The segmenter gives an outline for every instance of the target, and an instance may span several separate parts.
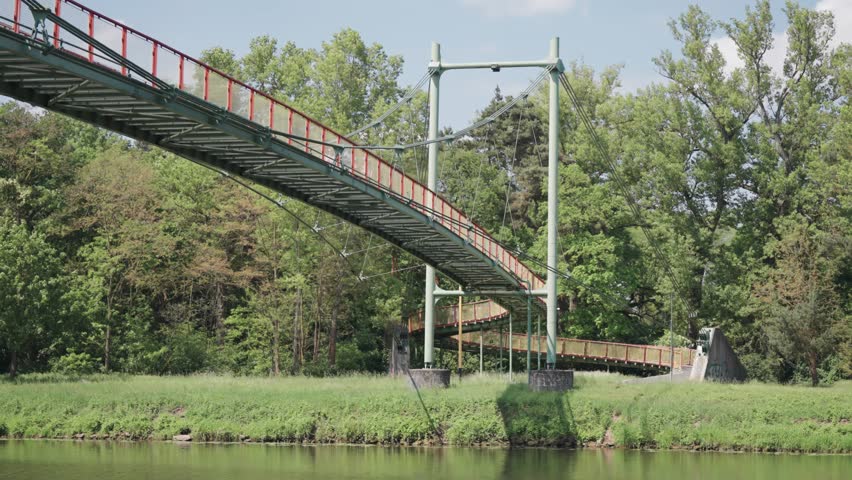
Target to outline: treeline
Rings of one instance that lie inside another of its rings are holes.
[[[619,91],[619,66],[599,71],[574,63],[566,73],[616,165],[613,174],[564,95],[560,191],[560,268],[571,275],[561,283],[561,335],[650,344],[664,336],[672,308],[678,334],[693,342],[702,326],[722,326],[754,379],[816,382],[852,375],[852,234],[850,208],[852,117],[848,104],[852,47],[835,42],[832,15],[786,4],[788,42],[783,68],[771,68],[765,56],[776,40],[768,2],[759,1],[740,18],[719,22],[694,6],[670,24],[681,50],[654,57],[661,81],[631,94]],[[7,104],[0,111],[0,356],[12,376],[19,371],[170,373],[225,371],[241,374],[326,373],[385,369],[387,342],[399,321],[422,305],[422,262],[313,208],[266,193],[285,205],[285,210],[224,177],[148,145],[130,141],[61,117]],[[541,90],[492,123],[442,149],[439,191],[502,241],[540,261],[545,253],[546,91]],[[315,51],[263,36],[253,40],[245,57],[217,47],[204,52],[202,59],[343,132],[351,131],[383,113],[405,94],[399,80],[403,61],[345,29]],[[380,126],[359,135],[364,143],[393,145],[423,139],[427,96],[421,92]],[[414,149],[388,159],[411,176],[425,177],[426,151]],[[742,67],[733,67],[712,41],[723,33],[734,40]],[[512,100],[498,91],[479,116],[485,117]],[[614,179],[630,190],[643,217],[634,216]],[[669,260],[671,273],[653,256],[657,248]]]

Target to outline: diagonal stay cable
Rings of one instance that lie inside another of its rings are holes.
[[[527,88],[502,107],[490,115],[479,120],[468,126],[449,135],[446,135],[432,140],[428,140],[403,146],[403,148],[409,148],[415,146],[427,145],[433,143],[449,142],[458,139],[479,128],[492,122],[514,107],[522,100],[526,100],[529,96],[547,76],[548,72],[544,70],[537,78],[533,80]]]
[[[287,213],[310,230],[332,249],[338,257],[344,260],[348,267],[349,272],[360,281],[360,276],[356,274],[354,269],[344,253],[339,250],[328,238],[321,233],[314,230],[310,224],[304,220],[294,212],[284,206],[284,202],[276,199],[243,181],[235,177],[229,173],[206,164],[192,160],[188,160],[194,163],[214,172],[236,183],[242,187],[269,201]]]
[[[287,132],[272,129],[268,132],[274,135],[303,143],[331,147],[337,156],[345,150],[388,150],[401,151],[437,143],[448,143],[464,136],[474,130],[491,123],[512,108],[519,102],[526,99],[533,91],[547,76],[547,72],[543,71],[527,88],[516,97],[491,115],[480,120],[456,132],[435,139],[419,141],[401,145],[346,145],[313,139]],[[249,169],[245,173],[251,173],[269,168],[278,165],[287,159],[278,159]]]
[[[524,105],[520,114],[516,131],[516,136],[513,149],[513,154],[511,160],[511,165],[507,167],[507,177],[506,200],[504,208],[502,224],[505,228],[506,215],[508,211],[510,222],[510,226],[514,236],[516,235],[514,219],[511,212],[510,203],[510,193],[512,182],[512,178],[508,178],[510,174],[516,177],[515,166],[517,155],[521,125],[526,112],[527,100],[524,98]]]
[[[346,137],[353,137],[363,132],[380,124],[399,109],[406,103],[412,100],[429,79],[431,74],[428,71],[414,86],[410,88],[402,98],[397,103],[374,120],[354,131],[347,134]]]

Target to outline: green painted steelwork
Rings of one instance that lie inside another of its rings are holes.
[[[518,279],[502,265],[443,223],[435,220],[435,212],[426,211],[407,198],[357,176],[352,172],[276,137],[272,130],[184,91],[155,82],[142,74],[145,70],[113,52],[112,58],[120,59],[122,70],[136,73],[135,78],[90,62],[84,58],[30,37],[0,27],[0,93],[48,109],[106,128],[135,139],[157,145],[189,160],[253,182],[314,206],[362,227],[439,269],[452,280],[473,288],[510,290],[518,287]],[[258,172],[255,167],[280,161],[285,168]],[[78,36],[85,34],[62,22],[63,30]],[[515,309],[523,304],[509,299],[501,303]],[[109,50],[92,40],[97,49]],[[45,20],[58,20],[46,14]]]

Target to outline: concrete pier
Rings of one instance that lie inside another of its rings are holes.
[[[446,369],[410,369],[410,380],[414,382],[412,386],[418,389],[429,388],[447,388],[450,383],[450,370]]]
[[[530,372],[530,382],[529,386],[531,390],[539,392],[544,391],[551,391],[560,392],[569,390],[573,388],[573,384],[574,370],[535,370]]]

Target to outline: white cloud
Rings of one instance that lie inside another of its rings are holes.
[[[835,47],[842,43],[852,43],[852,2],[845,0],[820,0],[814,9],[821,11],[829,11],[833,13],[835,25],[835,36],[831,45]],[[765,54],[764,61],[779,75],[782,71],[788,42],[787,32],[775,32],[773,36],[773,48]],[[725,36],[713,40],[726,60],[726,72],[730,72],[737,68],[743,67],[744,63],[737,54],[736,46],[730,37]]]
[[[480,10],[484,14],[495,17],[528,17],[546,14],[554,14],[567,12],[576,6],[578,0],[462,0],[463,5]]]
[[[852,3],[847,0],[820,0],[815,7],[816,10],[830,11],[834,14],[834,18],[836,31],[833,46],[837,46],[841,43],[852,43]]]

